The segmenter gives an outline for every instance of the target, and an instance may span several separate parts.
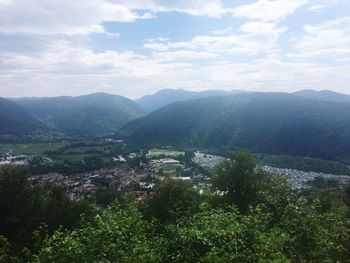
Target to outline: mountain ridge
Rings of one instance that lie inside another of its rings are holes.
[[[145,113],[136,103],[129,99],[118,95],[114,95],[106,93],[93,93],[95,94],[83,95],[75,97],[65,96],[41,98],[20,98],[13,100],[52,129],[56,129],[67,133],[76,134],[97,134],[113,132],[117,131],[120,127],[130,120],[141,116]]]
[[[152,94],[146,95],[140,98],[135,100],[147,113],[149,113],[158,109],[165,106],[178,101],[186,101],[194,99],[207,97],[218,96],[223,96],[232,94],[237,93],[242,93],[246,91],[234,90],[231,91],[219,90],[191,91],[189,91],[182,89],[164,89]]]
[[[14,134],[18,135],[29,134],[37,130],[45,128],[43,124],[38,121],[37,119],[16,103],[7,99],[0,97],[0,134]]]
[[[248,149],[257,152],[276,154],[300,155],[329,159],[335,158],[339,156],[348,158],[347,154],[350,150],[350,104],[345,102],[327,102],[309,99],[286,93],[242,93],[236,95],[206,98],[174,103],[166,106],[141,118],[128,123],[121,129],[129,140],[138,144],[167,145],[186,147],[236,147]]]

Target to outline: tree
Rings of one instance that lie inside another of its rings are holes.
[[[34,204],[36,204],[36,199],[34,195],[34,190],[29,183],[27,179],[28,175],[28,171],[22,167],[12,166],[5,166],[0,169],[0,235],[4,236],[13,242],[20,246],[30,244],[31,237],[31,233],[35,228],[34,218],[36,217]]]
[[[248,152],[237,152],[234,156],[234,160],[227,160],[219,167],[217,176],[213,180],[213,186],[218,188],[217,189],[224,192],[221,201],[222,202],[236,205],[242,213],[246,213],[250,205],[254,205],[257,200],[257,194],[262,177],[263,179],[262,173],[256,170],[256,162]]]
[[[348,217],[350,217],[350,179],[344,188],[343,193],[344,198],[343,196],[344,201],[348,208]]]
[[[29,173],[25,168],[14,166],[5,166],[0,169],[0,234],[7,238],[14,246],[15,250],[20,251],[25,247],[31,250],[34,246],[33,233],[41,226],[46,224],[48,233],[50,234],[59,228],[68,229],[78,226],[83,214],[86,218],[91,218],[95,213],[94,208],[85,201],[73,201],[68,198],[62,188],[52,185],[34,185],[28,179]]]
[[[165,179],[164,181],[158,183],[155,190],[154,194],[147,198],[144,203],[142,209],[147,219],[155,218],[162,223],[170,223],[175,221],[182,217],[191,215],[197,211],[198,211],[200,202],[200,197],[198,193],[194,191],[191,185],[187,183],[180,180]]]
[[[11,245],[9,241],[4,237],[0,235],[0,263],[5,263],[12,262],[10,263],[20,262],[19,258],[11,256]]]
[[[316,198],[309,200],[304,196],[291,188],[286,179],[279,176],[272,175],[265,178],[264,182],[264,186],[259,193],[259,204],[256,209],[252,211],[252,215],[260,214],[265,215],[264,223],[267,229],[279,229],[286,238],[283,247],[283,251],[288,258],[294,262],[343,262],[349,257],[350,231],[350,222],[337,210],[324,211],[321,207],[320,200]]]
[[[263,259],[263,262],[288,262],[282,250],[281,246],[285,241],[283,236],[280,231],[265,231],[263,217],[253,216],[242,216],[235,208],[230,208],[229,211],[219,210],[210,210],[195,214],[193,217],[183,219],[178,224],[169,226],[169,244],[168,253],[169,261],[174,262],[200,262],[204,263],[217,262],[259,262],[259,259]]]
[[[141,215],[134,206],[130,205],[122,209],[116,206],[109,207],[105,210],[92,221],[83,223],[82,227],[67,232],[63,231],[56,231],[53,236],[46,240],[45,244],[35,257],[34,262],[60,262],[64,263],[93,262],[118,262],[123,263],[142,262],[161,262],[161,258],[163,253],[162,246],[163,243],[161,238],[154,238],[152,231],[151,225],[143,220]]]

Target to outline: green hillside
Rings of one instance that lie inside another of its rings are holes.
[[[137,104],[130,100],[121,96],[107,94],[105,93],[94,94],[76,97],[68,97],[36,98],[28,98],[18,99],[17,103],[46,124],[49,128],[56,129],[71,134],[101,134],[110,132],[114,132],[123,125],[130,120],[139,117],[143,115],[143,111]]]
[[[350,103],[326,102],[302,98],[290,94],[278,93],[247,93],[228,96],[206,98],[171,104],[140,119],[128,123],[123,129],[130,142],[155,146],[160,145],[169,145],[185,147],[201,147],[214,148],[223,147],[230,148],[234,147],[245,148],[255,152],[277,154],[308,156],[326,159],[334,159],[349,160],[350,144]]]
[[[193,99],[203,98],[217,96],[225,96],[236,93],[241,93],[244,91],[232,91],[214,90],[210,90],[198,92],[188,91],[181,89],[165,89],[159,91],[155,94],[143,96],[143,97],[135,101],[147,112],[151,112],[156,110],[160,108],[175,102],[192,100]]]
[[[22,108],[14,102],[0,97],[0,134],[12,134],[19,135],[32,133],[34,131],[44,127],[43,125],[24,109]]]

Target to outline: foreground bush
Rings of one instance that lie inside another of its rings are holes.
[[[131,206],[122,209],[115,207],[109,207],[98,216],[91,222],[84,223],[81,228],[65,232],[58,231],[52,237],[47,240],[45,245],[33,261],[36,262],[65,262],[69,263],[78,262],[123,262],[127,263],[140,262],[161,262],[161,238],[155,239],[151,233],[150,224],[142,220],[141,215],[136,208]]]

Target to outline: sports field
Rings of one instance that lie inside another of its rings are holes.
[[[183,165],[179,164],[167,164],[167,165],[160,166],[158,171],[162,170],[164,174],[164,175],[171,176],[177,176],[178,172],[182,173],[181,172],[183,171]],[[179,168],[179,171],[178,170]]]

